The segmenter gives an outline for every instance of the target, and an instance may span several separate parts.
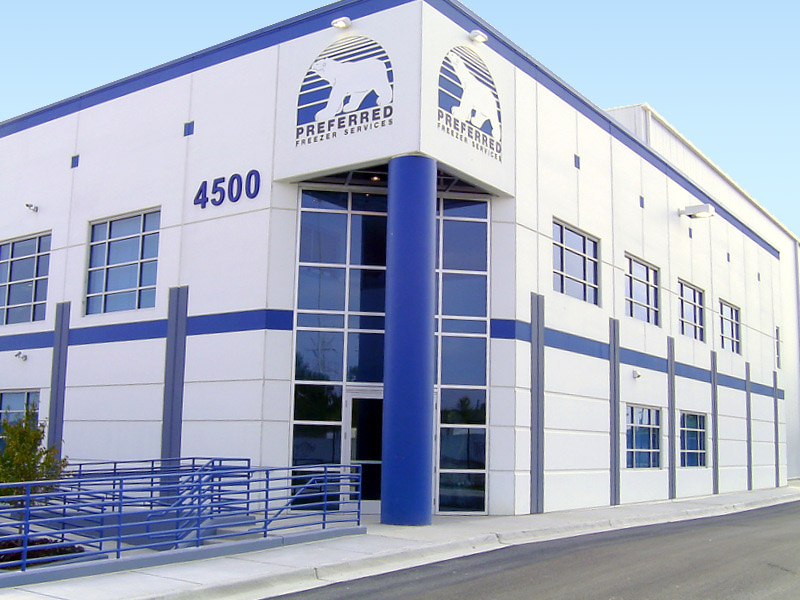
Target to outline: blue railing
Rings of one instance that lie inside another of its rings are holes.
[[[317,465],[277,468],[253,468],[243,460],[241,466],[217,459],[202,461],[171,459],[151,462],[149,470],[143,462],[119,463],[95,463],[95,467],[86,466],[71,477],[56,481],[0,484],[0,569],[27,569],[34,566],[105,557],[120,557],[133,550],[167,550],[201,545],[213,540],[234,541],[243,537],[263,537],[313,529],[361,525],[361,473],[358,465]]]

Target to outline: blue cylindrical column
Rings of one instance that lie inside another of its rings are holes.
[[[381,506],[381,523],[402,525],[427,525],[431,523],[433,503],[433,438],[434,408],[433,397],[434,375],[435,253],[436,161],[422,156],[402,156],[389,161],[389,176],[387,240],[386,308]]]

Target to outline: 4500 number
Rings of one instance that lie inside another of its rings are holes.
[[[203,180],[192,203],[204,209],[209,202],[214,206],[219,206],[227,199],[231,202],[238,202],[244,192],[247,198],[254,199],[260,191],[261,179],[259,171],[251,169],[244,178],[239,174],[234,174],[227,178],[227,186],[225,185],[226,177],[215,178],[211,183],[211,197],[208,192],[209,182]]]

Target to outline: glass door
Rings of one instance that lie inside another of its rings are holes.
[[[382,422],[383,406],[382,391],[378,389],[348,390],[345,400],[345,414],[349,413],[349,417],[345,421],[343,456],[352,464],[361,466],[363,511],[370,513],[377,512],[379,508],[381,485]]]

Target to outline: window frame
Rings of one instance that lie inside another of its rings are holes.
[[[661,327],[660,275],[660,269],[650,263],[626,253],[627,268],[625,275],[625,295],[626,315],[635,319]],[[635,299],[634,286],[635,282],[645,285],[647,298],[644,303]],[[634,274],[634,264],[646,269],[646,279],[642,279]],[[643,307],[646,311],[647,319],[637,315],[636,306]]]
[[[554,291],[596,306],[601,306],[600,291],[600,241],[597,237],[576,228],[559,219],[553,218],[552,242],[553,258],[552,262]],[[580,257],[584,274],[580,277],[567,271],[566,252],[570,252]],[[565,238],[565,230],[581,238],[583,250],[579,251],[567,245]],[[584,293],[582,298],[567,291],[567,281],[578,284]],[[594,266],[595,275],[593,284],[587,277],[589,266]],[[557,267],[556,263],[556,247],[560,250],[561,259]],[[588,242],[594,243],[594,256],[588,253],[589,246]],[[561,240],[556,239],[556,227],[561,227]],[[594,299],[590,299],[590,290],[594,290]]]
[[[627,404],[626,409],[626,468],[638,470],[643,469],[662,469],[661,452],[661,408],[657,407],[632,404]],[[654,414],[658,423],[636,424],[635,417],[637,411],[648,411],[648,420],[651,421]],[[649,432],[647,436],[648,447],[637,447],[637,429],[643,429]],[[643,455],[648,455],[648,465],[637,465],[637,458]],[[656,446],[652,445],[653,440],[656,440]],[[656,436],[652,437],[655,431]]]
[[[705,342],[705,292],[700,288],[684,280],[678,279],[679,289],[679,313],[678,317],[679,323],[679,327],[681,334],[699,341]],[[699,320],[689,320],[684,317],[684,308],[687,303],[694,308],[694,314],[699,316]],[[694,291],[694,300],[686,298],[684,294],[684,288]]]
[[[123,311],[155,308],[159,254],[161,243],[161,207],[151,207],[139,211],[98,219],[89,223],[86,265],[86,278],[84,288],[84,315],[97,315]],[[136,265],[136,285],[108,290],[109,271],[116,268],[128,268]],[[115,242],[124,242],[137,239],[137,259],[110,262],[111,244]],[[134,217],[140,217],[140,224],[138,232],[111,237],[111,224]],[[135,306],[109,309],[107,304],[110,296],[135,293]],[[155,256],[145,256],[145,238],[156,235]],[[153,283],[143,283],[143,267],[148,264],[155,264],[155,271],[152,275]],[[103,247],[103,256],[101,264],[93,266],[93,249]],[[92,291],[92,277],[94,273],[102,273],[100,291]],[[147,228],[147,216],[158,214],[156,228]],[[105,225],[105,231],[102,238],[95,239],[95,228]],[[99,307],[92,306],[96,298],[99,302]]]
[[[680,411],[679,418],[680,465],[680,467],[691,468],[704,468],[708,466],[707,435],[707,415],[688,411]],[[695,432],[701,434],[697,436],[699,448],[695,449],[686,448],[687,434],[691,432]],[[689,427],[685,424],[688,416],[697,417],[698,423],[697,427]],[[697,456],[697,464],[689,464],[689,456]]]
[[[722,349],[730,350],[736,354],[742,355],[742,334],[741,309],[731,303],[720,298],[719,303],[720,331],[720,341]],[[731,328],[731,334],[726,336],[726,324],[730,324]],[[729,315],[726,314],[726,308],[729,312]]]
[[[8,255],[4,258],[0,250],[0,273],[5,272],[5,278],[0,277],[0,326],[44,321],[46,317],[46,311],[50,270],[49,266],[52,249],[52,231],[46,231],[0,241],[0,247],[8,247]],[[26,302],[10,304],[11,286],[31,284],[31,300]],[[12,281],[12,267],[15,262],[23,260],[33,260],[33,271],[31,276]],[[35,248],[32,253],[14,257],[14,249],[16,245],[33,240]],[[25,320],[9,322],[9,314],[11,310],[29,307],[28,316]]]
[[[38,423],[38,414],[41,398],[41,394],[40,390],[24,389],[20,390],[0,389],[0,453],[5,446],[5,436],[2,429],[2,424],[8,417],[10,413],[18,416],[18,418],[10,422],[15,422],[24,417],[26,408],[32,405],[37,416]],[[25,394],[25,404],[22,410],[8,411],[3,405],[3,396],[11,394]]]

